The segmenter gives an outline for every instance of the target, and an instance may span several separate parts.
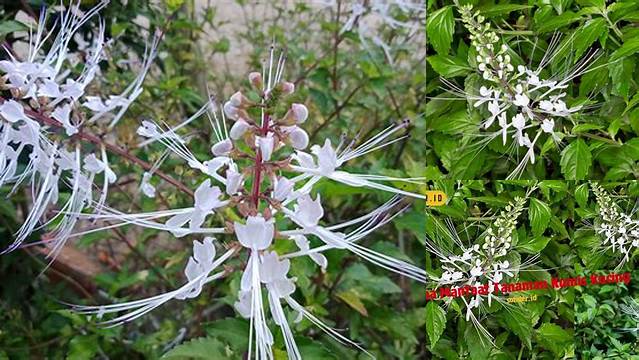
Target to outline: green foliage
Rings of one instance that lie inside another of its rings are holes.
[[[592,286],[580,287],[575,302],[575,326],[576,354],[581,359],[605,359],[612,358],[639,359],[639,337],[636,331],[627,331],[623,329],[636,328],[637,321],[621,311],[620,305],[628,303],[633,298],[639,297],[639,288],[636,281],[631,281],[629,285],[621,284],[611,284],[600,286]],[[639,273],[635,271],[631,274],[632,279],[636,279]],[[589,272],[584,275],[595,274],[600,272]]]

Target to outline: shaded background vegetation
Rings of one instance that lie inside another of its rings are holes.
[[[308,2],[202,1],[171,0],[155,3],[137,0],[113,1],[101,15],[106,20],[107,38],[116,39],[102,68],[103,78],[94,91],[107,93],[123,88],[136,74],[116,60],[142,56],[147,38],[158,27],[166,30],[155,64],[145,82],[144,91],[108,140],[128,149],[136,156],[151,163],[162,155],[159,147],[143,151],[135,150],[137,128],[143,118],[174,125],[191,114],[206,101],[208,89],[222,101],[246,83],[247,71],[259,68],[271,42],[286,49],[288,57],[284,78],[297,84],[296,96],[309,107],[310,116],[305,125],[313,144],[330,137],[335,144],[342,133],[363,138],[395,121],[407,118],[413,122],[407,133],[417,135],[349,165],[350,169],[412,177],[423,176],[424,116],[423,32],[384,28],[378,35],[392,46],[393,65],[379,48],[363,45],[355,32],[340,33],[345,17],[346,2],[340,2],[340,10],[310,6]],[[183,269],[191,251],[192,237],[179,238],[134,227],[82,236],[70,243],[50,269],[40,275],[46,263],[40,247],[34,246],[0,257],[0,359],[45,358],[157,358],[189,340],[198,339],[179,348],[197,358],[222,354],[229,358],[241,358],[247,346],[248,322],[240,318],[232,308],[239,285],[240,272],[205,289],[197,299],[172,302],[136,322],[112,329],[99,328],[82,316],[68,312],[61,302],[94,304],[142,298],[170,290],[183,281]],[[322,319],[382,358],[423,358],[424,319],[422,286],[378,269],[345,252],[330,250],[328,271],[323,275],[307,258],[293,263],[292,274],[298,278],[298,298]],[[110,156],[119,181],[111,188],[108,204],[120,210],[132,212],[187,205],[190,199],[166,183],[154,181],[159,189],[157,199],[142,198],[137,188],[143,171],[130,162]],[[423,264],[423,205],[416,202],[411,210],[364,241],[374,249]],[[333,222],[365,213],[388,199],[374,192],[322,182],[319,189],[326,209],[325,220]],[[358,358],[357,352],[333,342],[305,321],[294,327],[305,359]],[[0,9],[0,41],[17,49],[26,28],[14,19],[39,13],[41,6],[57,3],[30,0],[18,2],[2,2]],[[22,220],[30,200],[23,190],[10,201],[0,201],[0,246],[6,247]],[[191,147],[200,157],[208,158],[212,136],[208,122],[202,118],[191,126]],[[162,167],[193,190],[200,179],[178,159],[168,159]],[[396,14],[403,21],[424,22],[418,17]],[[96,21],[83,29],[87,41]],[[284,349],[282,339],[276,337],[276,349]],[[93,1],[82,1],[83,6],[91,6]],[[29,239],[38,242],[42,233]]]

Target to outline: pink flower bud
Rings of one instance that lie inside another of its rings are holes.
[[[243,101],[243,96],[241,92],[239,91],[235,92],[230,98],[229,102],[230,102],[232,106],[236,107],[240,107],[242,105]]]
[[[230,139],[226,139],[226,140],[221,141],[213,145],[211,149],[212,153],[216,156],[223,156],[228,154],[233,148],[233,144]]]
[[[296,103],[292,104],[291,109],[295,118],[297,124],[301,124],[301,123],[305,122],[308,116],[308,110],[306,106],[302,104],[301,104]]]
[[[249,80],[254,87],[258,89],[261,89],[263,86],[262,77],[260,73],[258,72],[250,72],[248,76]]]
[[[234,106],[231,101],[227,101],[224,105],[223,108],[224,112],[228,118],[232,119],[236,119],[238,115],[238,111],[237,107]]]
[[[283,94],[287,95],[292,93],[295,91],[295,87],[294,83],[288,82],[283,82],[281,86],[282,86],[282,90]]]
[[[243,120],[242,119],[238,119],[231,128],[229,134],[229,135],[231,139],[236,140],[242,137],[247,130],[249,129],[250,125]]]

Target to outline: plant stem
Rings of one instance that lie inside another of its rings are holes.
[[[254,168],[254,180],[253,182],[251,199],[256,210],[256,212],[259,211],[259,202],[261,190],[262,174],[263,170],[262,163],[263,165],[261,150],[256,146],[256,154]],[[259,130],[260,136],[266,136],[268,132],[270,120],[270,116],[268,114],[264,114],[264,120],[262,126]]]

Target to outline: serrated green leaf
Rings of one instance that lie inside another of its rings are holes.
[[[443,55],[447,55],[450,49],[453,39],[454,25],[453,6],[446,6],[434,12],[428,17],[426,31],[427,31],[428,41],[439,54]]]
[[[615,61],[623,57],[631,55],[639,51],[639,38],[635,37],[624,42],[622,46],[613,53],[610,57],[610,62]]]
[[[444,310],[439,307],[435,301],[429,301],[426,306],[426,331],[429,337],[430,341],[430,346],[434,347],[443,333],[446,323],[446,314]]]
[[[567,331],[555,324],[551,323],[543,323],[538,330],[537,328],[536,335],[537,341],[545,348],[553,352],[558,358],[562,357],[565,351],[570,344],[574,342],[573,336]]]
[[[575,193],[575,199],[578,204],[582,207],[586,207],[588,201],[589,193],[589,187],[587,183],[583,183],[585,184],[581,184],[576,188]]]
[[[435,55],[433,56],[428,56],[427,60],[436,72],[442,76],[447,77],[452,77],[461,76],[469,74],[472,70],[465,61],[451,56],[443,55]]]
[[[587,145],[583,139],[577,139],[571,143],[562,151],[560,164],[562,173],[567,180],[583,180],[588,173],[592,160],[592,155]]]
[[[550,221],[551,215],[551,211],[549,207],[546,203],[535,198],[531,198],[528,211],[530,224],[531,226],[533,236],[540,236],[545,230],[548,226]]]

